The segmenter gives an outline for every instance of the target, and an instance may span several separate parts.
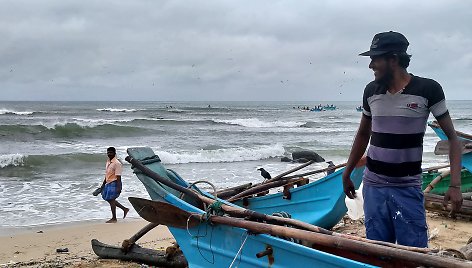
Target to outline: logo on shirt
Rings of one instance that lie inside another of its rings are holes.
[[[410,103],[409,104],[408,102],[407,107],[411,109],[415,109],[415,110],[419,108],[419,104],[414,102]]]

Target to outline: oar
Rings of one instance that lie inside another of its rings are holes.
[[[168,203],[164,202],[155,201],[146,199],[134,197],[128,197],[129,201],[140,216],[144,219],[152,223],[161,224],[173,227],[181,228],[193,227],[201,223],[198,219],[194,217],[190,217],[191,213],[180,209]],[[175,212],[179,211],[179,213]]]
[[[299,166],[282,173],[269,180],[266,181],[265,183],[266,183],[270,182],[275,181],[287,175],[299,170],[308,166],[314,163],[315,161],[313,160],[311,160]]]
[[[440,169],[450,167],[450,164],[444,164],[446,165],[435,166],[422,169],[422,172],[429,172],[431,171]]]
[[[303,230],[354,240],[401,249],[406,250],[424,253],[431,253],[438,252],[438,250],[425,248],[412,247],[395,244],[382,241],[371,240],[360,237],[334,232],[320,227],[295,220],[287,218],[272,216],[248,210],[240,211],[236,209],[228,209],[227,206],[225,212],[232,216],[243,218],[250,220],[263,221],[268,223],[284,225],[289,225],[300,228]],[[132,197],[128,198],[130,202],[141,217],[148,221],[152,222],[156,212],[166,208],[165,202],[161,202]],[[168,221],[169,225],[175,227],[179,224],[179,220],[168,218],[172,215],[161,215],[161,217],[165,217],[164,221]],[[197,225],[199,223],[193,220],[199,217],[195,217],[189,220],[188,225],[190,227]],[[189,218],[190,214],[186,214],[183,216]],[[221,206],[225,209],[225,204]]]
[[[310,160],[310,161],[280,174],[269,180],[267,180],[261,183],[253,185],[250,187],[226,199],[231,201],[232,202],[234,201],[253,194],[257,192],[262,192],[272,188],[278,187],[283,185],[287,183],[284,183],[279,185],[278,182],[282,177],[306,167],[312,164],[316,161]]]
[[[332,232],[317,226],[312,225],[295,219],[272,216],[256,212],[248,209],[244,209],[227,205],[223,203],[221,206],[225,212],[232,216],[262,221],[284,225],[290,225],[301,229],[328,234],[332,234]],[[125,158],[128,162],[132,161],[132,164],[152,179],[159,182],[161,181],[165,181],[167,186],[180,191],[181,186],[174,183],[161,176],[143,165],[137,160],[129,157]],[[217,201],[193,191],[190,194],[199,201],[210,205]],[[368,240],[371,243],[386,245],[397,248],[405,248],[405,246],[385,242]],[[422,252],[432,252],[436,250],[424,248],[415,248],[410,249],[412,250]],[[192,190],[185,188],[187,192]],[[356,240],[361,238],[352,238]],[[362,165],[363,161],[359,161]],[[134,208],[138,211],[138,208]]]
[[[447,140],[441,140],[436,144],[434,152],[437,155],[445,155],[449,154],[449,147],[450,149],[449,141]],[[472,141],[469,141],[460,139],[462,154],[466,154],[472,152]]]
[[[297,239],[305,241],[309,243],[334,250],[341,250],[337,252],[343,255],[347,251],[359,256],[359,252],[363,255],[369,255],[380,260],[398,261],[404,264],[432,266],[437,267],[469,267],[472,263],[420,253],[399,249],[394,249],[384,246],[367,243],[303,230],[282,226],[273,225],[265,223],[253,222],[237,218],[217,216],[211,216],[207,219],[211,222],[246,229],[255,233],[261,233]],[[198,223],[204,214],[192,213],[188,212],[170,204],[164,202],[139,199],[130,199],[134,207],[140,208],[138,212],[142,217],[155,223],[165,224],[172,227],[181,228],[186,228]],[[151,206],[153,209],[146,209]]]
[[[231,197],[227,199],[224,200],[227,200],[229,202],[234,203],[242,199],[251,197],[256,196],[260,195],[258,194],[268,193],[268,190],[275,187],[271,187],[268,189],[266,189],[265,184],[263,185],[259,185],[263,187],[257,188],[252,190],[254,191],[249,191],[244,195],[237,197],[238,198]],[[302,181],[307,180],[303,178],[299,178],[295,179],[290,179],[285,181],[290,181],[288,182],[278,186],[274,186],[276,187],[285,186],[291,184],[293,184],[292,185]],[[222,198],[218,196],[218,198],[224,199]]]
[[[268,183],[266,182],[247,189],[227,199],[227,201],[232,202],[233,202],[240,199],[244,197],[250,196],[257,193],[263,192],[270,189],[286,185],[290,183],[294,183],[302,180],[304,179],[297,178],[293,178],[291,179],[280,179],[276,181],[272,181]]]
[[[334,167],[329,167],[318,170],[313,171],[301,174],[294,175],[290,176],[285,176],[293,172],[305,167],[314,162],[315,161],[311,161],[306,163],[305,164],[283,173],[277,176],[272,179],[260,184],[254,186],[250,188],[235,195],[228,199],[231,202],[239,199],[246,196],[251,195],[252,189],[256,187],[262,186],[269,183],[282,179],[290,179],[299,178],[304,176],[311,175],[328,171],[328,170],[335,169],[346,166],[346,163],[338,165]],[[273,186],[272,188],[277,187],[279,186]],[[267,188],[264,190],[270,189],[270,188]],[[258,191],[259,192],[262,190]]]
[[[290,176],[282,177],[285,179],[295,178],[302,177],[310,175],[312,175],[328,171],[333,169],[335,170],[346,166],[348,164],[346,163],[342,163],[344,164],[340,164],[333,167],[329,167],[318,170],[308,172],[299,174],[297,174]]]

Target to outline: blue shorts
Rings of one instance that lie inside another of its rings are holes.
[[[106,184],[105,184],[104,188],[101,193],[103,199],[107,201],[113,200],[119,197],[120,193],[119,191],[118,193],[118,181],[113,181],[113,182]]]
[[[409,187],[376,187],[364,184],[363,190],[366,235],[368,239],[396,243],[407,246],[423,247],[427,247],[428,237],[425,208],[424,207],[424,197],[420,187],[413,186]]]

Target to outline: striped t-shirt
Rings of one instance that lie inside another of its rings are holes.
[[[387,88],[373,81],[366,86],[363,98],[363,115],[372,121],[372,133],[367,154],[367,163],[364,175],[364,183],[376,186],[421,186],[421,167],[423,148],[423,139],[426,128],[426,124],[430,111],[437,120],[448,114],[444,93],[440,84],[433,80],[412,75],[410,82],[403,90],[395,94],[388,92]]]

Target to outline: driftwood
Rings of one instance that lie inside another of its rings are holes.
[[[467,245],[459,249],[460,252],[464,254],[464,255],[467,260],[472,260],[472,237],[471,237],[468,242]]]
[[[456,212],[454,215],[450,214],[451,209],[451,205],[449,203],[447,210],[445,210],[443,204],[444,196],[434,194],[426,193],[424,194],[425,198],[425,207],[427,210],[437,212],[443,215],[450,216],[459,216],[467,219],[472,220],[472,200],[463,200],[463,203],[459,212]]]
[[[186,260],[181,251],[171,256],[164,251],[155,250],[151,249],[143,248],[138,245],[134,245],[127,253],[123,252],[121,247],[118,247],[105,244],[95,239],[94,238],[91,242],[94,253],[101,258],[106,259],[117,259],[125,261],[129,261],[162,267],[187,267],[188,265]]]
[[[159,225],[154,223],[149,223],[135,234],[131,237],[129,239],[125,239],[122,243],[122,249],[124,252],[128,252],[135,244],[135,242],[151,230],[155,228],[155,227]]]

